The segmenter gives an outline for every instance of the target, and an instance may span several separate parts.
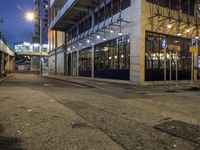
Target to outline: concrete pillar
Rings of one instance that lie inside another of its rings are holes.
[[[79,49],[77,52],[77,77],[79,77]]]
[[[10,73],[10,69],[11,71],[10,66],[11,60],[10,62],[10,57],[11,56],[7,55],[7,59],[6,63],[5,68],[7,71],[7,73]]]
[[[92,52],[91,57],[91,62],[92,68],[91,73],[91,77],[94,78],[94,62],[95,64],[94,57],[94,45],[92,45],[91,54]]]
[[[141,11],[142,4],[141,0],[131,0],[131,4],[130,15],[130,80],[136,83],[140,83],[141,78],[140,75],[141,62],[140,58],[141,54],[140,55],[141,47]]]
[[[68,68],[67,65],[67,61],[68,57],[67,59],[68,54],[67,56],[67,52],[68,51],[64,50],[64,75],[67,75]]]
[[[5,60],[5,56],[3,52],[1,55],[1,72],[5,71],[5,65],[4,62],[5,64],[4,58]]]
[[[57,75],[57,51],[55,49],[55,75]]]
[[[145,13],[146,1],[144,0],[131,0],[130,19],[130,80],[135,83],[142,84],[144,84],[145,76],[145,34],[146,22],[148,21],[146,18]]]

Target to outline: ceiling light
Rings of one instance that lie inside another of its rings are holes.
[[[183,34],[179,32],[178,34],[177,32],[177,36],[181,36]]]
[[[186,32],[189,33],[190,31],[189,27],[187,30],[186,28]]]
[[[90,43],[90,40],[88,38],[87,43]]]
[[[171,23],[170,25],[169,23],[167,26],[168,29],[171,29],[172,27]]]
[[[99,39],[101,38],[100,35],[97,35],[96,38]]]
[[[121,36],[124,34],[121,32],[119,32],[118,35]]]

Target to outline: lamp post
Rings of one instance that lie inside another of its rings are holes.
[[[36,20],[36,19],[39,20],[40,26],[40,59],[39,63],[40,61],[39,66],[39,71],[40,69],[39,73],[42,77],[42,59],[41,61],[42,57],[42,44],[43,46],[42,38],[43,34],[42,33],[42,20],[43,18],[38,16],[36,17],[34,13],[35,12],[28,12],[27,11],[26,18],[28,21],[32,21],[32,22]]]

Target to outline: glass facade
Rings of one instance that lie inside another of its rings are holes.
[[[95,46],[94,67],[94,76],[100,78],[120,79],[123,80],[129,80],[130,76],[129,74],[130,68],[130,47],[129,36],[125,36],[109,41],[105,42]]]
[[[92,63],[92,56],[91,47],[80,51],[79,54],[79,76],[90,77],[91,77]]]
[[[190,39],[179,37],[162,34],[147,31],[146,34],[146,41],[145,62],[145,80],[148,81],[163,81],[164,79],[164,48],[162,48],[164,38],[167,42],[166,55],[166,60],[167,80],[170,80],[170,75],[172,80],[176,80],[176,67],[177,69],[177,74],[178,80],[190,80],[191,78],[191,53],[189,52],[190,40]],[[171,71],[171,75],[170,74],[170,69]]]

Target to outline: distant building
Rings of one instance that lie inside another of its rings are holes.
[[[43,44],[47,44],[48,42],[48,0],[34,0],[34,7],[35,15],[39,17],[40,18],[42,18],[42,28],[43,26],[42,34],[43,38],[42,36],[42,42]],[[32,43],[40,43],[40,20],[39,20],[35,22],[34,33],[34,34],[32,38]]]
[[[15,52],[18,54],[22,54],[33,55],[37,55],[39,56],[41,54],[45,56],[47,56],[48,48],[48,44],[43,44],[42,47],[42,53],[40,53],[40,44],[38,43],[31,43],[33,44],[26,42],[19,42],[21,43],[16,43],[15,46]]]
[[[40,52],[40,44],[38,43],[31,43],[33,44],[26,42],[15,43],[15,51],[16,55],[15,62],[15,71],[18,72],[39,72],[40,70],[40,57],[42,62],[46,61],[48,53],[48,44],[43,44],[42,47],[42,52]],[[43,66],[46,64],[42,63],[42,67]]]

